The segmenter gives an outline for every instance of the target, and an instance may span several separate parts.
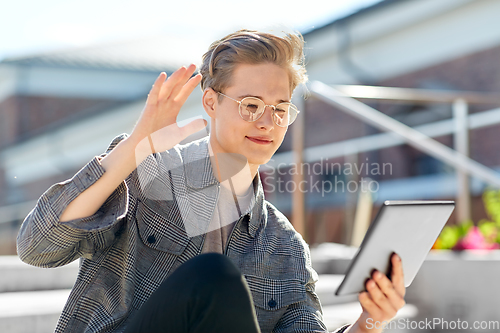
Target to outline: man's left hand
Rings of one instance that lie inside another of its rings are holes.
[[[378,271],[372,272],[372,278],[367,281],[365,285],[367,291],[359,293],[358,298],[363,310],[363,312],[357,322],[353,325],[349,331],[350,333],[357,332],[381,332],[383,328],[383,324],[389,322],[405,304],[404,298],[405,292],[404,277],[401,259],[397,254],[393,254],[391,258],[392,268],[390,280],[385,274]]]

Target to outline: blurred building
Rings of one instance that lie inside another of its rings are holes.
[[[102,152],[113,137],[123,132],[130,132],[138,116],[153,81],[160,71],[170,71],[191,61],[198,62],[201,55],[208,46],[169,37],[162,40],[137,41],[61,51],[3,60],[0,64],[0,244],[2,254],[15,251],[14,237],[23,218],[35,204],[35,200],[52,184],[69,178],[93,156]],[[500,0],[385,0],[351,15],[305,33],[308,77],[329,84],[360,84],[399,87],[500,93],[500,22],[497,18],[500,8]],[[454,169],[406,145],[387,148],[367,151],[360,145],[357,156],[338,156],[327,161],[320,161],[323,166],[333,162],[343,166],[347,162],[366,167],[351,178],[340,168],[312,175],[310,180],[347,181],[368,176],[380,186],[374,197],[375,202],[391,199],[453,199],[457,190]],[[308,238],[311,243],[327,241],[347,242],[349,236],[344,221],[353,219],[352,203],[358,195],[345,190],[331,191],[325,195],[313,189],[306,194],[308,229]],[[312,97],[305,105],[305,148],[378,134],[378,130]],[[451,105],[394,104],[370,102],[371,106],[412,127],[450,119],[452,115]],[[495,149],[499,126],[493,125],[470,131],[470,156],[490,168],[500,168],[500,156]],[[286,190],[280,192],[266,185],[268,198],[287,214],[291,211],[290,197]],[[200,104],[201,93],[198,88],[188,101],[181,114],[182,118],[204,114]],[[474,219],[485,216],[479,199],[484,183],[474,181],[471,186],[473,197],[472,215]],[[470,105],[469,112],[473,114],[495,109],[500,105]],[[281,179],[287,182],[291,175],[263,174],[272,184]],[[292,136],[288,135],[278,153],[289,151],[292,147]],[[435,138],[450,147],[453,141],[451,134]],[[391,166],[377,174],[371,168],[373,163]]]
[[[71,177],[94,156],[103,153],[113,138],[120,133],[130,133],[143,108],[147,94],[159,73],[164,70],[169,74],[182,65],[201,62],[200,55],[207,46],[173,36],[156,36],[150,39],[127,41],[81,48],[62,50],[3,60],[0,64],[0,253],[15,253],[15,237],[23,219],[34,206],[38,197],[54,183],[63,181]],[[198,88],[186,103],[179,117],[180,120],[205,113],[200,104],[201,92]]]
[[[317,80],[330,85],[365,85],[412,88],[440,91],[466,91],[488,93],[500,97],[500,22],[497,18],[500,8],[500,0],[387,0],[313,30],[305,33],[308,75],[311,81]],[[324,147],[322,160],[309,163],[311,171],[305,170],[305,180],[310,181],[306,198],[307,239],[312,243],[328,241],[347,242],[350,238],[349,221],[353,221],[358,193],[347,190],[342,184],[368,177],[380,186],[373,196],[375,211],[384,200],[455,199],[457,188],[455,169],[408,145],[402,145],[375,150],[369,148],[380,131],[350,115],[314,98],[309,98],[305,104],[305,111],[299,116],[305,116],[304,147],[307,148],[336,143],[335,147]],[[422,126],[437,129],[452,128],[452,105],[444,103],[389,103],[381,101],[362,100],[376,109],[411,127]],[[500,111],[498,102],[491,104],[469,104],[470,117],[480,116],[490,125],[470,130],[470,157],[489,168],[500,168],[500,154],[497,149],[499,137],[498,112],[482,113],[491,110]],[[472,196],[471,217],[476,222],[485,216],[481,196],[486,184],[473,178],[470,187]],[[317,181],[338,184],[338,188],[324,195],[311,186]],[[285,193],[276,197],[277,206],[287,213],[291,212],[291,201]],[[434,136],[437,141],[453,148],[453,134]],[[359,166],[360,172],[344,172],[337,166],[345,164]],[[292,139],[289,135],[281,148],[282,152],[292,149]],[[292,178],[284,171],[284,175],[271,175],[286,182]],[[359,154],[342,156],[344,150],[358,150]],[[313,169],[319,170],[321,164],[324,170],[320,175]],[[336,165],[330,173],[325,172],[331,165]],[[450,222],[455,223],[458,216],[453,216]],[[364,141],[357,138],[373,138]]]

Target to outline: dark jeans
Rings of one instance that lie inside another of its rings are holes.
[[[132,319],[125,332],[130,333],[185,333],[189,332],[218,333],[253,333],[260,332],[250,292],[244,278],[234,264],[225,256],[213,253],[198,256],[186,262],[177,269],[165,280],[151,296]]]

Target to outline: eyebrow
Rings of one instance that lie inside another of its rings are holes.
[[[263,97],[249,94],[245,94],[245,95],[238,96],[238,100],[239,98],[240,100],[246,97],[254,97],[262,100],[263,102]],[[291,103],[290,100],[282,100],[282,99],[278,101],[278,105],[280,103]]]

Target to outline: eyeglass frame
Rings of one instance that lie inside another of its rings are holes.
[[[251,96],[244,97],[244,98],[239,101],[235,99],[220,92],[217,92],[217,93],[234,101],[238,103],[239,105],[239,111],[240,117],[244,120],[248,122],[254,122],[261,118],[262,116],[265,112],[265,108],[268,106],[272,108],[273,109],[272,114],[273,123],[280,127],[285,128],[293,124],[297,118],[300,112],[300,111],[293,103],[289,102],[283,102],[279,103],[275,106],[276,105],[266,105],[264,101],[263,101],[259,98]],[[256,99],[260,101],[264,104],[264,110],[257,119],[256,119],[252,121],[245,120],[241,114],[241,106],[242,102],[247,98],[252,98]],[[297,114],[294,120],[290,123],[285,126],[278,125],[275,120],[274,118],[275,110],[276,112],[276,107],[281,104],[288,104],[292,106],[296,109],[297,113]]]

